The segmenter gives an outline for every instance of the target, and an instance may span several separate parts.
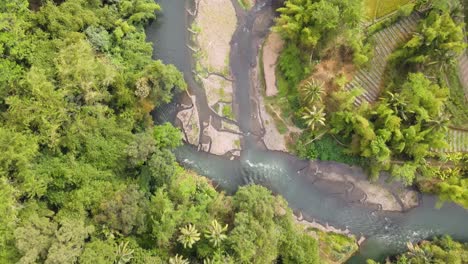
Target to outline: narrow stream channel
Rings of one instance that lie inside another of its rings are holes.
[[[346,189],[317,183],[307,170],[303,170],[309,163],[288,154],[264,150],[257,145],[256,130],[251,121],[253,104],[250,96],[252,91],[251,71],[256,61],[258,45],[271,26],[274,10],[271,0],[261,0],[248,14],[238,9],[239,21],[238,26],[233,38],[230,64],[235,81],[236,90],[235,101],[239,126],[244,135],[243,150],[239,160],[231,160],[206,153],[197,151],[196,147],[185,145],[176,151],[177,159],[184,165],[213,180],[229,193],[234,192],[239,186],[251,183],[261,184],[284,196],[292,208],[303,212],[305,218],[312,218],[321,223],[326,223],[343,229],[347,228],[356,235],[363,235],[367,238],[357,255],[350,259],[347,263],[365,263],[365,259],[370,258],[381,260],[388,255],[397,253],[403,250],[407,241],[415,241],[435,235],[448,234],[459,240],[468,241],[468,211],[452,203],[445,203],[441,209],[435,209],[436,197],[423,195],[421,201],[421,205],[405,213],[383,212],[362,204],[347,193]],[[154,43],[154,58],[177,66],[183,73],[192,93],[196,96],[201,118],[213,115],[207,106],[205,93],[194,80],[192,73],[192,60],[190,51],[186,46],[190,41],[187,28],[191,20],[186,10],[191,5],[193,0],[157,0],[164,12],[147,28],[147,40]],[[157,110],[156,121],[174,121],[176,112],[177,98],[174,102]],[[339,169],[340,164],[327,162],[316,162],[317,166],[332,166]],[[237,0],[232,0],[234,5],[238,7]]]

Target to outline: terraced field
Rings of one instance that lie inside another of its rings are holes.
[[[460,80],[464,88],[465,96],[466,101],[468,101],[468,51],[464,51],[466,52],[460,57],[459,64],[459,74]]]
[[[361,87],[364,89],[364,93],[356,99],[355,105],[360,105],[363,101],[374,102],[380,95],[383,78],[388,58],[396,48],[411,38],[412,34],[417,29],[417,24],[420,19],[420,15],[416,12],[411,15],[411,16],[401,19],[396,23],[380,31],[374,35],[375,41],[376,43],[374,51],[374,56],[370,63],[370,67],[366,69],[362,69],[355,75],[353,80],[345,86],[347,90],[355,89]]]
[[[448,132],[448,139],[449,147],[445,149],[440,149],[434,151],[441,152],[449,153],[458,152],[468,152],[468,131],[466,130],[451,128]]]

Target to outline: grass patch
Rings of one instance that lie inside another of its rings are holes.
[[[236,139],[234,142],[234,144],[238,150],[239,149],[241,148],[241,143],[239,139]]]
[[[230,119],[234,119],[234,117],[231,105],[223,105],[222,112],[223,116],[228,118]]]
[[[399,7],[409,3],[412,0],[365,0],[364,3],[367,13],[367,17],[372,20],[375,19],[382,17],[395,11],[399,9]]]

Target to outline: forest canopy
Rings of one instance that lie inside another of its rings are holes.
[[[175,93],[187,89],[182,74],[174,67],[152,59],[152,44],[145,42],[144,25],[155,17],[160,8],[153,0],[130,0],[112,1],[86,0],[44,1],[39,10],[31,11],[26,0],[0,2],[0,137],[0,263],[189,263],[270,263],[278,259],[285,263],[318,263],[318,242],[296,224],[287,203],[263,187],[253,186],[241,188],[232,198],[216,191],[207,180],[178,166],[172,150],[181,144],[182,133],[168,123],[154,126],[149,112],[170,101]]]

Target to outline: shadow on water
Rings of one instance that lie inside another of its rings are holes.
[[[346,186],[329,186],[320,184],[307,168],[309,163],[288,154],[258,149],[254,137],[247,136],[243,143],[244,149],[239,160],[230,160],[217,156],[197,151],[196,147],[186,145],[176,150],[176,155],[180,163],[211,179],[229,193],[235,192],[239,186],[254,183],[261,184],[282,195],[289,203],[292,208],[302,211],[306,218],[312,218],[322,223],[326,223],[343,229],[347,228],[357,235],[363,235],[368,238],[359,251],[348,263],[364,263],[367,258],[382,260],[384,256],[397,253],[403,250],[407,241],[415,241],[435,235],[447,234],[464,241],[468,240],[468,211],[452,203],[448,203],[439,209],[435,209],[436,197],[423,195],[421,206],[404,213],[376,211],[373,207],[365,206],[347,193]],[[251,121],[252,105],[250,98],[251,88],[251,69],[255,64],[260,40],[264,37],[272,23],[273,13],[272,0],[258,1],[252,12],[246,13],[238,9],[239,23],[232,40],[231,65],[233,75],[236,81],[236,98],[239,126],[245,135],[249,135],[252,127]],[[147,40],[154,43],[154,58],[175,65],[183,72],[191,92],[196,96],[202,122],[212,114],[207,105],[206,96],[192,76],[192,56],[186,45],[190,42],[187,27],[191,19],[185,10],[193,3],[189,0],[157,0],[164,12],[147,28]],[[174,121],[178,106],[176,97],[173,103],[157,108],[154,116],[157,122]],[[232,1],[237,7],[237,0]],[[317,162],[319,167],[323,163]]]

